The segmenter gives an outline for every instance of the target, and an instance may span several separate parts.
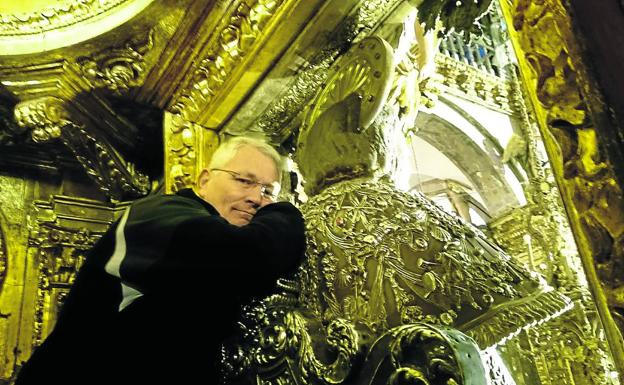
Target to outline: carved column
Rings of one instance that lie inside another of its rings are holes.
[[[501,3],[512,41],[517,54],[521,71],[553,169],[579,250],[587,278],[603,324],[615,362],[621,377],[624,372],[624,351],[621,334],[617,326],[622,317],[623,302],[621,292],[624,288],[620,274],[624,248],[624,203],[612,156],[605,151],[605,138],[598,134],[610,131],[603,111],[607,106],[596,96],[599,91],[586,63],[582,59],[582,52],[573,31],[572,21],[565,8],[559,1],[551,0],[536,3],[526,0],[505,1]]]

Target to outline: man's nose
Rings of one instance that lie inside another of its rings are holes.
[[[263,199],[262,194],[262,187],[261,185],[257,185],[252,188],[249,191],[247,195],[249,201],[253,203],[255,207],[260,207],[262,203]]]

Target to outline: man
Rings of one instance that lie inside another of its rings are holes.
[[[268,144],[249,138],[236,138],[222,144],[215,152],[208,168],[202,171],[195,190],[183,190],[175,195],[157,195],[137,200],[91,250],[67,298],[54,330],[20,371],[16,384],[218,384],[218,363],[221,341],[233,331],[242,302],[268,294],[277,278],[295,270],[304,252],[304,226],[300,211],[287,202],[275,203],[281,173],[279,155]]]

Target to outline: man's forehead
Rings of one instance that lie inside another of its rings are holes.
[[[242,146],[230,160],[227,164],[238,168],[237,172],[244,176],[258,180],[269,181],[265,179],[269,179],[278,180],[277,167],[271,157],[252,146]]]

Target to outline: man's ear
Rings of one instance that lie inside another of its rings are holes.
[[[211,176],[211,172],[207,169],[202,169],[202,170],[199,175],[197,182],[197,186],[201,189],[209,180]]]

